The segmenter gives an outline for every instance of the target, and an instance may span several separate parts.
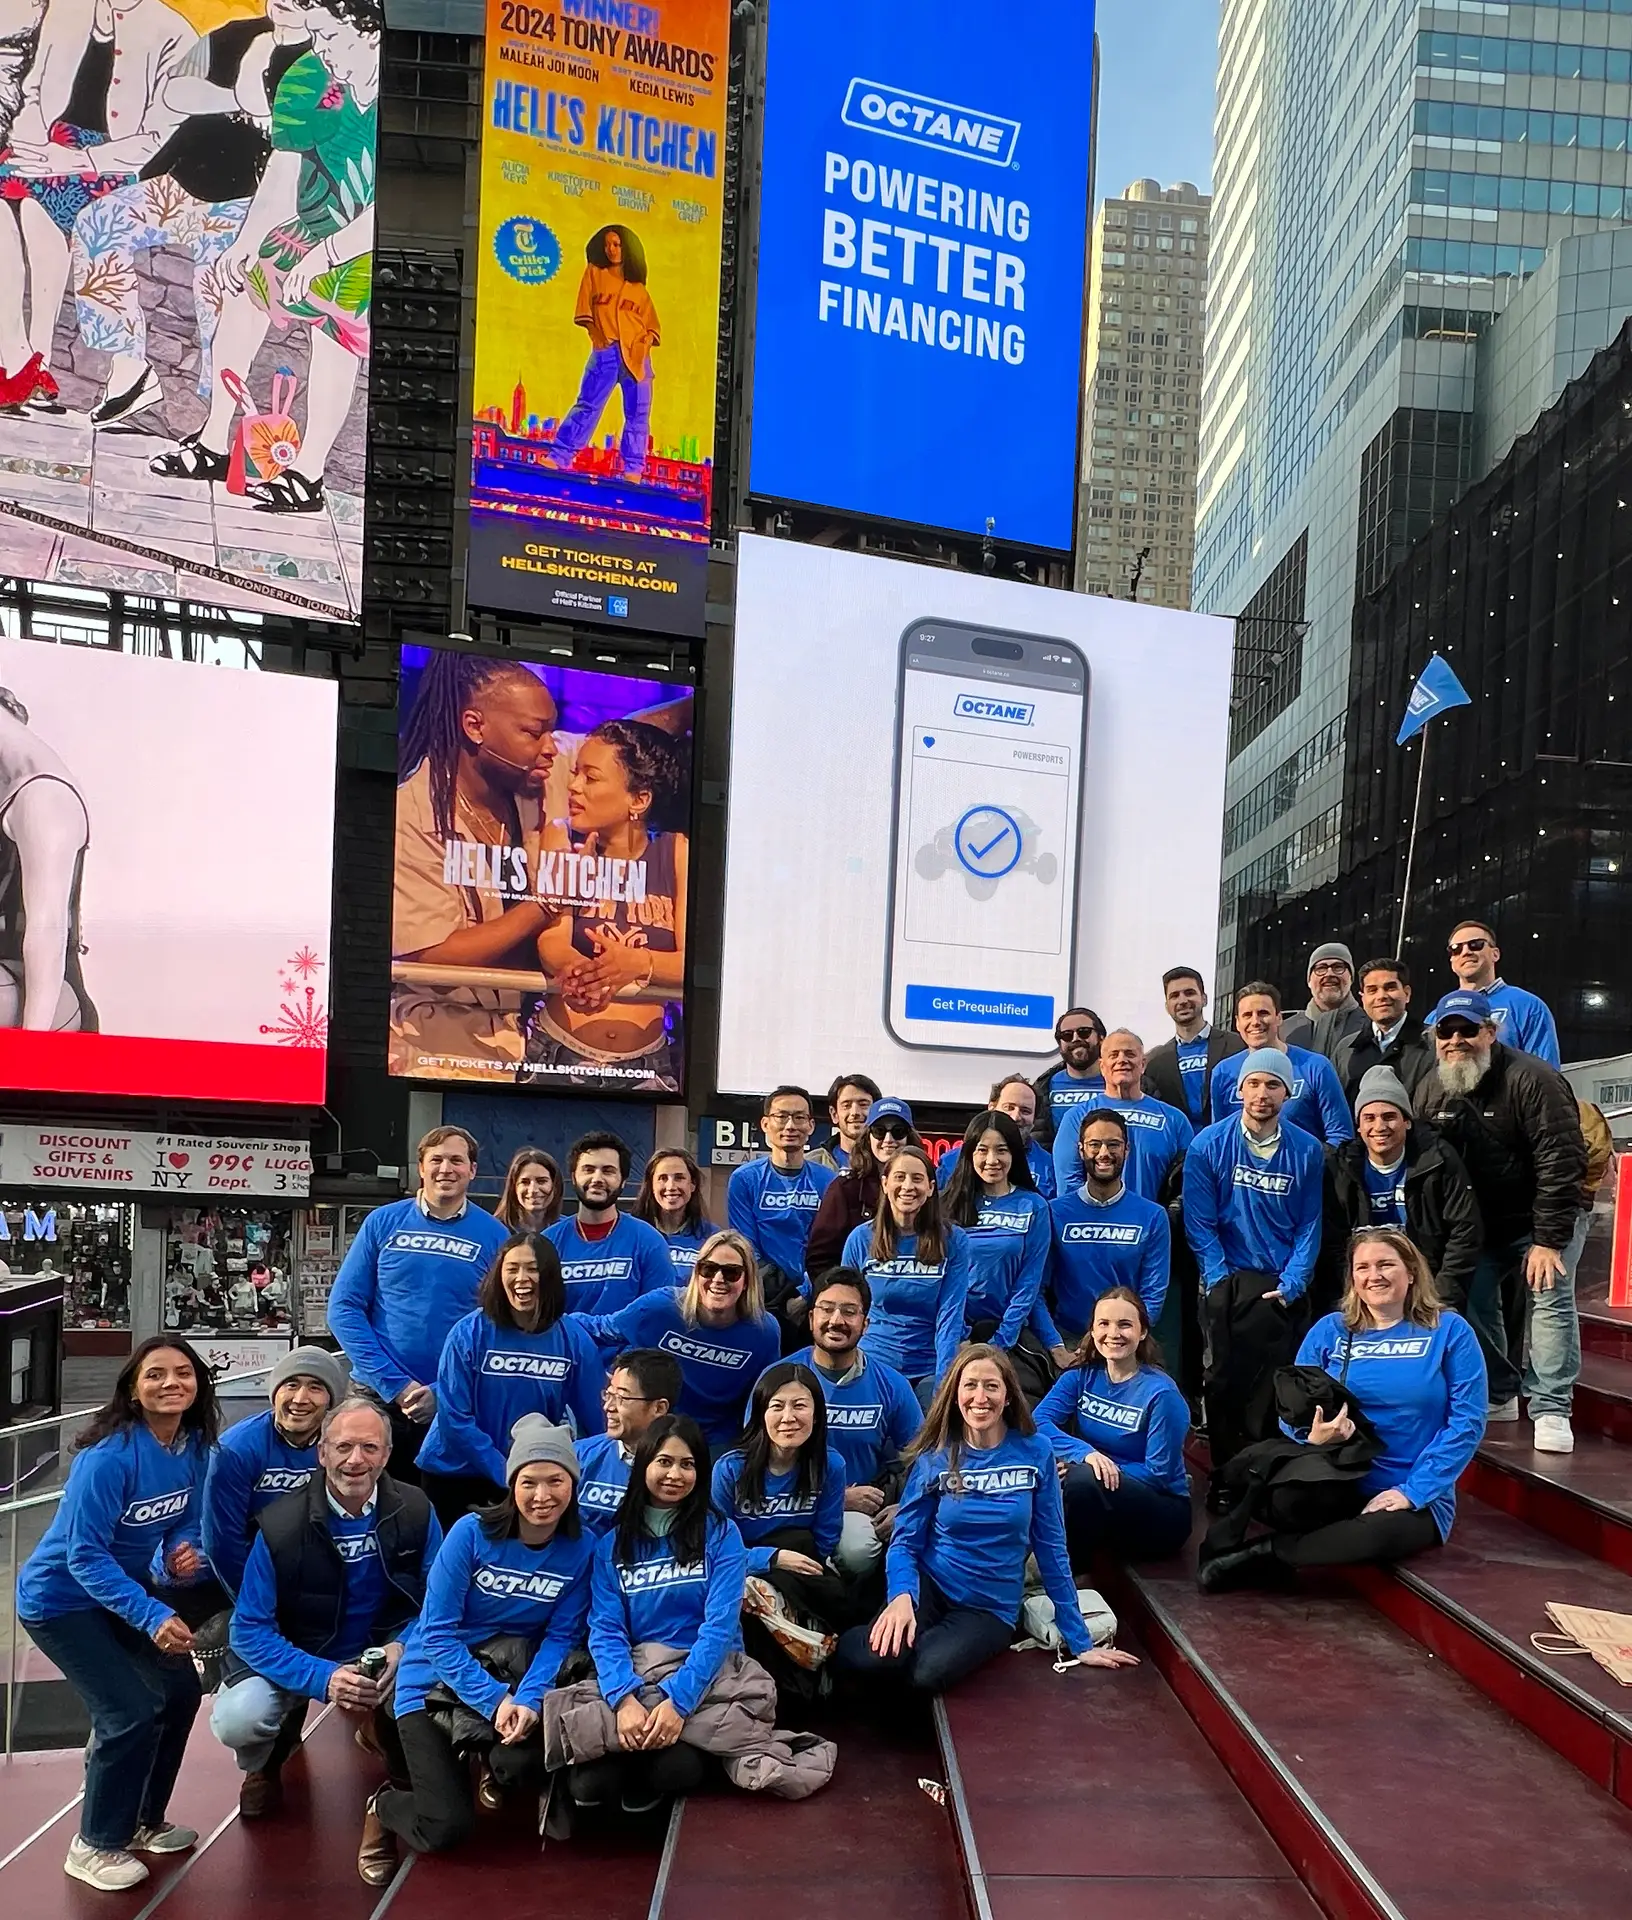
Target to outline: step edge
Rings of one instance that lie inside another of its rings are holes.
[[[976,1920],[994,1920],[987,1875],[981,1863],[958,1760],[943,1696],[935,1695],[932,1702],[932,1715],[947,1787],[957,1849],[963,1866],[967,1892]]]
[[[1506,1456],[1486,1451],[1483,1445],[1476,1450],[1475,1461],[1524,1485],[1535,1484],[1560,1497],[1587,1509],[1610,1525],[1632,1532],[1632,1515],[1609,1505],[1594,1495],[1563,1481],[1556,1480],[1533,1468],[1527,1469],[1511,1462]],[[1470,1497],[1481,1497],[1470,1487]]]
[[[1336,1870],[1380,1920],[1408,1920],[1283,1759],[1135,1567],[1119,1567],[1116,1584],[1142,1615],[1141,1638],[1162,1638],[1223,1711],[1307,1827]],[[1323,1911],[1326,1904],[1315,1887],[1298,1869],[1297,1862],[1270,1825],[1262,1808],[1235,1775],[1234,1768],[1220,1755],[1243,1798],[1292,1866],[1296,1877]]]

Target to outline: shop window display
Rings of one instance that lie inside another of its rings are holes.
[[[63,1324],[66,1331],[131,1329],[130,1297],[132,1208],[120,1203],[78,1204],[53,1195],[0,1198],[0,1277],[63,1277],[65,1296]]]
[[[186,1333],[252,1335],[292,1330],[291,1262],[292,1214],[278,1209],[199,1208],[174,1211],[166,1238],[164,1321],[166,1328]]]

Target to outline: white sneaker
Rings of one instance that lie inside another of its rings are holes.
[[[169,1823],[140,1827],[131,1840],[131,1852],[161,1855],[185,1852],[196,1846],[199,1836],[195,1830]]]
[[[1500,1403],[1487,1404],[1486,1419],[1487,1424],[1495,1424],[1516,1423],[1520,1417],[1518,1397],[1515,1397]]]
[[[77,1834],[72,1841],[64,1865],[65,1874],[96,1889],[110,1891],[126,1890],[149,1878],[148,1867],[127,1850],[100,1850],[91,1847]]]
[[[1537,1451],[1564,1454],[1574,1452],[1574,1436],[1569,1417],[1557,1415],[1541,1415],[1534,1419],[1533,1449]]]

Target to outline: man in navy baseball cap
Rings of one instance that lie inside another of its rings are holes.
[[[1460,1022],[1475,1031],[1487,1025],[1495,1026],[1495,1015],[1493,1005],[1483,992],[1471,989],[1454,990],[1444,995],[1425,1022],[1425,1026],[1438,1030],[1443,1021]]]

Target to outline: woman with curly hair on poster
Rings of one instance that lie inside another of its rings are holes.
[[[660,324],[647,284],[647,262],[640,239],[625,225],[607,225],[598,230],[585,246],[586,266],[577,295],[575,323],[590,334],[590,351],[576,401],[556,429],[552,450],[557,467],[567,468],[593,437],[615,386],[621,388],[625,414],[620,447],[623,479],[637,481],[642,477],[647,450],[653,391],[650,349],[660,343]]]

